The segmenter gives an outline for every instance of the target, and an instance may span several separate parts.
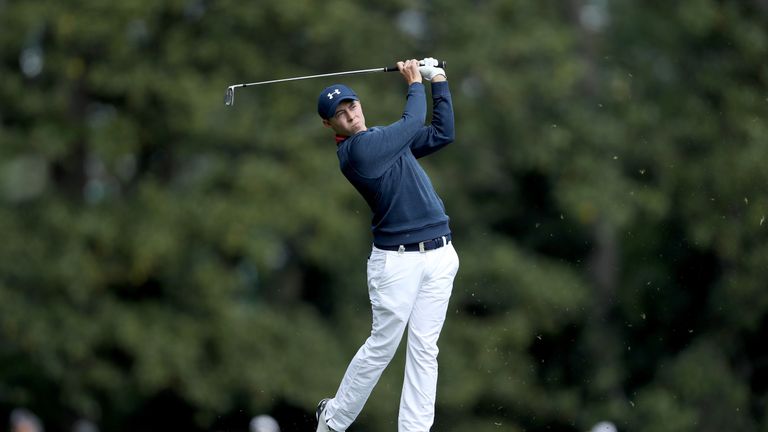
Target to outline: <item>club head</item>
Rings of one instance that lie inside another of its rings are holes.
[[[226,91],[225,95],[224,102],[226,106],[233,106],[234,102],[234,86],[229,86]]]

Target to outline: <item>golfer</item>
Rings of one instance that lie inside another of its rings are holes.
[[[367,282],[372,311],[372,329],[370,335],[351,361],[334,397],[322,400],[317,406],[318,432],[345,431],[358,416],[382,373],[395,354],[406,328],[408,332],[405,373],[400,403],[398,425],[399,432],[427,432],[433,423],[438,372],[437,343],[445,318],[453,283],[459,264],[458,257],[452,245],[449,217],[429,178],[417,160],[444,147],[454,140],[454,120],[451,97],[445,72],[434,58],[425,58],[422,67],[416,59],[398,62],[398,69],[408,85],[404,112],[398,121],[383,127],[367,127],[361,102],[355,92],[341,84],[329,86],[319,94],[318,111],[324,125],[335,132],[338,156],[342,173],[364,198],[372,210],[373,245],[367,265]],[[425,89],[421,78],[431,82],[433,113],[431,125],[425,126],[427,111]]]

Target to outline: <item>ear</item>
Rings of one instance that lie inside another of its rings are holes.
[[[323,122],[324,127],[328,128],[332,128],[332,126],[329,120],[325,119],[322,119],[322,124]]]

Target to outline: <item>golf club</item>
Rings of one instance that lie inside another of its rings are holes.
[[[233,106],[235,89],[241,87],[246,87],[269,84],[291,81],[303,80],[317,78],[334,76],[358,74],[378,72],[394,72],[398,71],[398,67],[396,66],[391,66],[367,69],[339,72],[305,76],[279,79],[258,82],[250,83],[246,83],[231,85],[227,89],[225,95],[224,102],[226,106]],[[438,61],[438,67],[446,69],[446,61]],[[423,62],[419,64],[423,66]]]

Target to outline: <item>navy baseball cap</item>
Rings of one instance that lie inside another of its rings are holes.
[[[345,100],[360,100],[353,90],[342,84],[334,84],[324,89],[320,94],[318,98],[318,113],[322,119],[327,119],[332,117],[339,103]]]

